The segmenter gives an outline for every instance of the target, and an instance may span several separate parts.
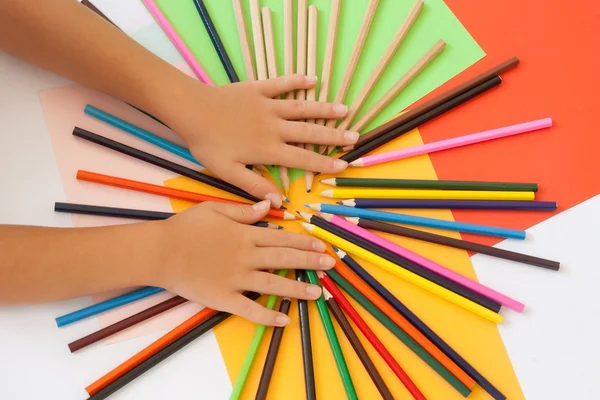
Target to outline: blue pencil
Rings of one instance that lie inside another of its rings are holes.
[[[102,121],[114,127],[118,128],[143,140],[183,158],[196,164],[202,166],[193,156],[189,150],[160,137],[110,114],[93,106],[88,104],[84,110],[85,114],[89,115]]]
[[[524,240],[526,235],[525,231],[502,228],[473,224],[422,217],[358,208],[326,204],[307,204],[305,206],[317,211],[338,215],[363,218],[382,221],[442,229],[477,234]]]
[[[57,327],[61,327],[104,312],[136,301],[164,291],[164,289],[156,287],[146,287],[108,300],[56,318]]]

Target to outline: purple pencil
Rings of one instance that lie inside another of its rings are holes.
[[[417,200],[395,199],[350,199],[338,202],[336,204],[357,208],[404,209],[456,209],[479,210],[517,210],[540,211],[555,211],[558,203],[549,201],[514,201],[492,200]]]

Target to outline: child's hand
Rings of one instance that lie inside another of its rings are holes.
[[[293,145],[305,143],[331,145],[350,145],[358,141],[358,134],[306,123],[304,119],[340,119],[347,113],[347,106],[315,102],[278,99],[280,95],[298,89],[308,89],[316,85],[316,79],[296,75],[272,80],[237,83],[215,88],[209,87],[196,82],[187,82],[176,96],[182,100],[172,105],[168,123],[184,138],[195,157],[221,178],[262,199],[269,199],[275,207],[281,204],[280,195],[275,185],[247,169],[244,165],[279,165],[287,167],[304,169],[316,172],[335,173],[344,170],[348,166],[346,162],[303,149]]]
[[[218,310],[238,315],[260,324],[283,326],[289,322],[289,318],[283,314],[269,310],[239,294],[245,290],[268,294],[310,300],[317,299],[321,293],[320,287],[277,276],[264,270],[297,269],[327,270],[334,266],[334,259],[322,253],[326,250],[324,243],[310,236],[271,229],[260,228],[248,225],[258,221],[266,215],[270,206],[268,200],[251,206],[246,206],[217,203],[204,203],[158,224],[162,224],[161,245],[164,258],[156,260],[159,265],[156,282],[150,283],[165,288],[188,299]]]

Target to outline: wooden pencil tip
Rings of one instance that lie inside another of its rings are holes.
[[[334,191],[331,189],[321,192],[320,194],[322,197],[333,198],[334,194]]]
[[[329,213],[327,213],[319,212],[319,216],[329,222],[333,219],[334,215]]]
[[[311,218],[313,215],[313,214],[297,211],[297,214],[307,222],[310,223],[311,219]]]

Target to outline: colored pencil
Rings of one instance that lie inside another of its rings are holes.
[[[362,218],[347,218],[348,221],[363,228],[397,235],[438,244],[450,247],[457,248],[508,260],[558,271],[560,267],[560,263],[555,261],[549,260],[485,245],[463,240],[451,238],[444,236],[412,229],[400,226]]]
[[[350,400],[358,400],[357,394],[341,348],[340,344],[323,296],[322,294],[316,301],[319,314],[322,322],[334,357],[346,392],[347,398]],[[315,271],[307,270],[306,274],[308,282],[314,285],[318,285],[319,281]]]
[[[84,109],[84,113],[91,116],[112,126],[122,130],[158,147],[168,151],[178,156],[201,166],[202,166],[193,156],[189,150],[149,132],[108,113],[89,104],[87,104]]]
[[[513,201],[491,200],[416,200],[394,199],[349,199],[337,202],[338,205],[350,207],[361,208],[394,209],[442,209],[465,210],[510,210],[533,211],[555,211],[557,208],[557,203],[548,201]]]
[[[285,327],[275,327],[273,331],[261,377],[259,383],[255,399],[259,400],[266,399],[270,382],[272,376]],[[278,311],[287,315],[289,312],[291,302],[288,298],[283,298]]]
[[[314,5],[310,5],[308,12],[307,48],[307,76],[316,76],[317,58],[318,8]],[[313,171],[304,170],[305,189],[308,194],[311,191],[315,175]],[[306,100],[314,102],[316,99],[316,86],[306,91]],[[305,149],[311,151],[315,151],[315,145],[310,143],[305,144]],[[305,122],[314,124],[316,120],[312,119],[309,119]]]
[[[347,130],[351,125],[354,119],[373,89],[375,85],[394,56],[419,15],[424,5],[423,0],[416,0],[409,12],[400,26],[380,59],[351,105],[348,112],[339,124],[338,129],[342,129]]]
[[[195,203],[199,203],[207,201],[211,201],[232,204],[238,204],[251,205],[248,203],[187,191],[136,181],[87,171],[77,170],[76,179],[131,190],[183,200]],[[271,208],[267,214],[268,217],[286,220],[292,220],[296,219],[294,215],[281,209]]]
[[[470,394],[475,382],[438,349],[420,332],[399,314],[373,291],[355,276],[345,266],[342,273],[337,265],[335,269],[327,271],[329,277],[342,289],[401,341],[405,345],[464,397]],[[409,326],[408,331],[400,326]],[[426,344],[421,346],[419,340]],[[434,350],[428,352],[428,347]],[[452,370],[445,366],[450,366]]]
[[[243,58],[247,81],[252,81],[256,80],[256,74],[254,68],[252,55],[249,42],[247,29],[242,6],[241,0],[232,0],[233,9],[236,21],[238,36],[239,41]]]
[[[142,151],[78,127],[74,127],[73,135],[88,141],[151,164],[198,181],[254,202],[259,202],[262,200],[247,193],[239,188],[219,179],[199,172],[148,153]]]
[[[522,312],[525,305],[480,283],[462,275],[431,260],[383,238],[349,222],[342,218],[331,214],[323,214],[322,218],[334,225],[351,233],[375,244],[411,261],[420,266],[429,270],[479,294],[517,312]]]
[[[297,53],[296,62],[296,74],[302,75],[306,75],[307,71],[307,53],[308,17],[307,0],[297,0],[297,28],[296,49]],[[296,90],[296,100],[306,100],[306,90]]]
[[[394,399],[385,382],[379,373],[354,330],[337,302],[327,290],[323,289],[324,298],[329,310],[336,320],[359,358],[365,369],[371,378],[374,384],[384,400],[392,400]]]
[[[321,77],[321,85],[318,100],[321,102],[327,102],[329,97],[333,67],[338,32],[340,9],[340,0],[332,0],[330,5],[328,27],[324,58],[323,63]],[[322,153],[326,150],[327,146],[321,145],[319,148],[319,153]],[[325,125],[325,119],[319,119],[315,122],[320,125]]]
[[[496,388],[426,324],[407,307],[346,253],[336,248],[338,255],[344,262],[347,268],[341,268],[340,264],[336,264],[336,271],[343,275],[347,279],[352,279],[353,284],[365,295],[370,295],[369,299],[381,299],[384,303],[378,302],[379,307],[391,317],[398,315],[420,334],[427,339],[428,343],[433,343],[433,350],[441,353],[435,353],[444,357],[443,359],[451,362],[450,367],[457,365],[458,370],[451,369],[456,377],[461,376],[463,381],[465,375],[471,381],[465,383],[469,388],[473,388],[473,382],[477,382],[482,388],[496,400],[507,399]],[[356,275],[352,275],[348,269],[352,270]]]
[[[209,85],[214,86],[213,82],[189,49],[185,43],[180,37],[169,21],[164,15],[154,0],[142,0],[145,6],[174,45],[200,81]]]
[[[339,157],[344,161],[351,162],[380,147],[387,143],[449,111],[483,94],[501,84],[502,81],[500,77],[496,76],[469,90],[428,111],[423,113],[382,135],[360,146],[355,146],[353,150]]]
[[[480,306],[494,312],[499,312],[501,308],[501,304],[495,300],[479,293],[449,278],[427,268],[420,263],[408,258],[363,237],[357,234],[325,220],[322,217],[312,216],[303,213],[300,215],[310,223],[364,250],[372,253],[386,260],[396,267],[394,269],[401,269],[404,271],[397,271],[400,277],[418,286],[422,279],[432,284],[438,289],[445,289],[458,296],[460,300],[466,300],[470,306]]]
[[[308,303],[306,300],[298,299],[299,319],[301,338],[301,343],[303,359],[303,368],[305,383],[306,400],[316,400],[316,390],[312,351],[312,345],[310,329],[310,321],[309,316]],[[295,270],[296,280],[302,282],[307,282],[305,270]]]
[[[161,288],[147,286],[130,292],[81,309],[56,318],[56,323],[58,327],[62,327],[84,319],[113,309],[142,299],[164,291],[165,290]]]
[[[498,324],[502,322],[503,318],[502,316],[480,305],[414,273],[403,268],[374,253],[354,244],[315,225],[304,223],[302,225],[307,232],[320,239],[328,242],[332,245],[355,255],[390,273],[399,277],[404,280],[432,293],[443,299],[467,310],[493,323]]]
[[[524,240],[526,235],[525,231],[493,227],[488,226],[451,221],[393,213],[388,212],[325,204],[306,205],[314,210],[337,215],[341,215],[351,217],[358,217],[397,223],[450,230],[484,235],[517,239]]]
[[[227,74],[231,83],[239,82],[239,78],[236,72],[223,43],[205,5],[203,0],[193,0],[199,15],[203,22],[221,62]]]
[[[294,60],[293,19],[293,0],[284,0],[283,9],[283,21],[284,43],[284,75],[289,76],[294,74],[294,68],[293,64]],[[281,184],[284,191],[285,195],[289,197],[290,184],[289,169],[284,166],[279,166],[279,172]],[[286,99],[290,100],[294,99],[294,92],[290,90],[285,96]]]
[[[268,79],[266,60],[266,56],[264,44],[264,39],[261,16],[260,6],[258,0],[250,0],[249,3],[252,27],[254,48],[254,54],[256,66],[257,78],[259,80],[264,80]]]
[[[73,353],[91,345],[101,340],[114,335],[120,332],[176,307],[188,301],[188,300],[179,296],[174,296],[158,304],[117,322],[88,335],[68,344],[69,349]]]
[[[233,386],[232,392],[230,396],[230,400],[238,399],[241,397],[245,384],[247,380],[263,337],[266,331],[267,327],[259,324],[256,328],[240,370]],[[278,297],[274,295],[269,295],[265,304],[265,308],[272,310],[275,307]],[[277,276],[286,276],[288,271],[286,270],[281,270],[277,272]]]
[[[361,25],[354,44],[352,52],[348,61],[339,87],[334,102],[336,104],[344,104],[351,83],[358,64],[375,15],[379,4],[379,0],[369,0]],[[332,128],[334,128],[337,124],[337,120],[328,120],[326,126]],[[334,149],[331,146],[329,150]]]
[[[205,308],[148,346],[85,389],[90,395],[89,400],[96,400],[105,399],[181,349],[231,316],[229,313],[221,312]],[[249,293],[245,296],[252,300],[257,300],[261,296],[256,293]]]
[[[411,68],[403,77],[399,80],[369,109],[363,114],[361,118],[350,127],[350,130],[360,132],[410,84],[414,78],[438,56],[446,47],[446,41],[439,39]]]
[[[390,189],[368,188],[336,188],[326,190],[321,193],[321,196],[329,198],[369,198],[392,199],[431,200],[506,200],[529,201],[533,200],[535,196],[534,192],[493,191],[455,190],[438,190],[416,189]]]
[[[494,191],[513,191],[538,192],[538,183],[500,182],[462,181],[440,180],[416,179],[391,179],[369,178],[331,178],[322,180],[321,183],[336,187],[353,187],[376,188],[415,189],[459,190]]]
[[[531,132],[551,127],[552,123],[552,118],[545,118],[519,124],[503,127],[463,136],[426,144],[410,148],[387,152],[376,155],[360,158],[351,162],[349,165],[353,167],[365,167],[412,157],[474,144],[524,133]]]
[[[118,28],[116,24],[112,21],[103,13],[95,6],[88,0],[81,0],[81,4],[85,6],[111,24]]]
[[[425,397],[399,364],[371,329],[341,292],[325,274],[323,271],[317,272],[324,287],[335,299],[344,311],[350,318],[392,370],[405,387],[411,394],[414,399],[425,400]]]
[[[439,95],[416,107],[396,117],[384,124],[368,132],[361,136],[354,147],[359,147],[384,135],[414,119],[430,111],[454,98],[458,97],[505,72],[514,68],[519,64],[519,60],[516,56],[497,65],[477,76],[463,83],[458,86]]]

